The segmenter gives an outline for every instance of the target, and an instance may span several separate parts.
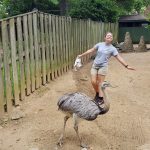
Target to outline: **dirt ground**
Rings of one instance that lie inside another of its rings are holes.
[[[95,120],[91,122],[85,121],[81,121],[79,128],[80,135],[82,136],[84,142],[90,146],[94,150],[150,150],[150,52],[145,53],[139,53],[121,54],[129,64],[136,67],[137,71],[130,71],[121,66],[113,57],[110,61],[109,68],[109,73],[106,80],[110,82],[110,83],[117,88],[108,88],[107,90],[111,104],[111,109],[106,115],[100,116]],[[83,66],[83,68],[77,72],[70,71],[49,84],[41,88],[28,97],[22,102],[21,109],[24,112],[25,116],[17,121],[10,121],[0,127],[0,150],[55,150],[56,146],[55,145],[60,135],[63,124],[63,114],[57,110],[57,101],[63,94],[78,91],[82,92],[94,98],[94,93],[90,81],[90,72],[91,62]],[[80,150],[79,144],[75,132],[73,128],[72,119],[70,119],[67,125],[65,142],[62,150]]]

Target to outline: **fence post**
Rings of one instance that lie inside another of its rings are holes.
[[[46,14],[44,18],[45,24],[45,36],[46,40],[45,38],[46,43],[45,41],[46,51],[46,70],[47,82],[50,82],[50,46],[49,42],[48,27],[48,15]]]
[[[4,77],[5,83],[6,99],[7,108],[7,112],[10,114],[12,110],[12,94],[11,96],[12,92],[12,87],[10,77],[10,67],[9,63],[10,59],[9,58],[10,54],[10,50],[8,46],[8,34],[7,23],[6,21],[2,21],[2,42],[3,46],[4,62],[4,73],[5,79]]]
[[[57,15],[55,18],[56,23],[55,21],[56,27],[56,31],[55,29],[56,33],[56,63],[57,65],[56,66],[57,74],[59,77],[61,73],[60,68],[60,47],[59,34],[59,19]],[[67,33],[66,32],[66,34],[67,34]]]
[[[40,72],[40,68],[38,67],[40,67],[39,63],[40,65],[39,58],[39,46],[38,37],[38,33],[37,29],[38,29],[37,17],[37,13],[34,13],[33,16],[33,28],[34,38],[34,42],[35,56],[35,75],[36,85],[36,89],[40,87],[40,80],[41,76]]]
[[[57,77],[57,73],[56,68],[57,65],[56,60],[56,38],[55,33],[56,35],[55,22],[55,16],[52,15],[51,17],[52,21],[52,32],[53,36],[52,34],[53,40],[53,65],[52,63],[54,77],[55,79]]]
[[[25,50],[25,70],[26,84],[27,89],[26,90],[26,94],[29,95],[30,95],[31,91],[31,86],[30,71],[30,66],[29,51],[29,40],[28,42],[29,37],[28,32],[27,20],[27,16],[23,16],[23,21],[24,35],[24,44],[25,48],[24,46]]]
[[[20,70],[19,68],[20,80],[20,96],[21,100],[24,100],[25,98],[25,80],[24,67],[23,52],[23,37],[21,21],[21,17],[18,17],[17,20],[17,30],[18,42],[18,46],[19,60]]]
[[[54,50],[53,52],[54,47],[53,44],[54,46],[53,41],[53,32],[52,19],[52,15],[49,15],[48,19],[49,29],[49,36],[50,50],[50,66],[51,72],[50,70],[51,76],[52,81],[54,78],[54,56],[53,58]]]
[[[28,20],[29,32],[29,45],[30,49],[29,47],[30,51],[30,70],[31,72],[30,71],[31,75],[31,91],[34,92],[35,90],[35,63],[34,54],[35,48],[34,50],[33,35],[33,14],[29,14],[28,16]]]
[[[0,118],[3,117],[4,113],[4,85],[3,74],[1,66],[2,62],[2,57],[0,52]]]
[[[43,20],[44,22],[43,18],[44,19],[42,12],[40,15],[40,34],[39,32],[40,36],[40,37],[41,51],[42,49],[41,53],[42,59],[42,84],[45,85],[46,83],[46,67],[45,52],[45,47],[46,49],[45,44],[45,39],[44,35],[45,37],[44,31],[44,27]]]
[[[19,93],[18,78],[18,74],[17,70],[18,71],[17,67],[16,58],[16,37],[15,28],[14,19],[10,19],[10,38],[11,54],[12,66],[12,70],[13,74],[12,72],[13,78],[12,76],[13,81],[14,95],[15,105],[19,105]]]

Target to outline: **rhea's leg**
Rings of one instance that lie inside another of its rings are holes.
[[[73,114],[74,128],[79,140],[80,144],[80,146],[84,148],[88,148],[88,146],[86,146],[86,145],[82,143],[81,137],[79,136],[78,127],[78,116],[75,114]]]
[[[67,120],[71,117],[68,116],[65,116],[64,119],[64,124],[62,133],[57,143],[57,145],[62,146],[63,142],[63,141],[65,130]]]

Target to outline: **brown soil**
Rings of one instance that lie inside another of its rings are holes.
[[[150,78],[150,51],[145,53],[139,53],[121,54],[129,64],[131,64],[136,67],[137,71],[130,71],[121,66],[114,58],[111,59],[109,67],[109,73],[106,80],[110,82],[110,83],[117,88],[108,88],[107,90],[111,103],[111,109],[106,115],[100,116],[94,121],[90,122],[86,121],[82,121],[79,126],[79,130],[84,142],[91,146],[93,150],[150,150]],[[17,121],[11,121],[4,125],[0,129],[0,150],[55,150],[56,146],[55,145],[60,135],[63,124],[63,114],[57,110],[57,101],[63,94],[78,91],[83,92],[92,97],[94,97],[94,93],[90,81],[90,71],[91,63],[87,63],[80,71],[76,72],[71,71],[65,74],[61,77],[47,85],[41,88],[28,97],[22,102],[21,109],[25,113],[25,117]],[[80,150],[79,144],[73,128],[72,119],[70,119],[67,125],[65,142],[62,150]]]

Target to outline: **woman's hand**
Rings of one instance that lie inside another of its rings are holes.
[[[79,58],[80,58],[83,56],[81,55],[76,56]]]

